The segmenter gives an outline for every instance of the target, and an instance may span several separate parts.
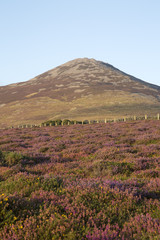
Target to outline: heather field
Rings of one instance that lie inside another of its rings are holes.
[[[127,240],[160,240],[160,121],[155,120],[141,121],[100,124],[63,126],[26,129],[12,129],[0,130],[0,240],[49,240],[55,239],[76,240],[80,239],[97,240],[116,240],[120,239]]]

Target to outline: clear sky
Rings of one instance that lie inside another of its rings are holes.
[[[0,0],[0,85],[5,85],[17,82],[26,81],[46,71],[73,59],[83,57],[94,58],[111,64],[125,72],[148,82],[160,85],[160,0],[63,0]]]

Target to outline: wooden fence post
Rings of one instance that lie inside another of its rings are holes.
[[[46,127],[47,125],[46,123],[42,123],[38,125],[36,124],[32,125],[28,124],[24,125],[18,125],[17,128],[30,128],[30,127],[32,128],[37,126],[40,127],[44,127],[42,126]],[[160,120],[160,116],[159,112],[156,116],[156,119],[159,120]],[[136,120],[137,120],[137,116],[134,115],[131,119]],[[145,113],[144,119],[146,120],[148,119],[148,115],[146,114]],[[115,117],[112,121],[115,123],[117,122],[117,120]],[[127,120],[127,118],[125,117],[123,117],[123,121],[126,122]],[[105,123],[107,123],[107,119],[105,117],[104,122]],[[62,126],[64,126],[64,122],[62,120],[61,125]],[[78,124],[77,123],[76,119],[74,122],[74,125]],[[96,123],[100,123],[100,120],[96,120]],[[88,120],[88,123],[91,124],[91,120]],[[84,121],[82,119],[82,125],[84,125]],[[58,126],[57,122],[55,122],[55,126]],[[53,126],[51,122],[49,125],[49,126]],[[70,125],[70,123],[68,120],[68,125]],[[9,128],[14,128],[13,126]],[[155,117],[154,118],[155,120]]]

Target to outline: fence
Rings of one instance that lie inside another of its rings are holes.
[[[160,120],[160,115],[159,113],[155,116],[147,116],[149,115],[140,116],[126,117],[126,116],[121,118],[107,119],[108,118],[101,120],[84,120],[80,121],[74,120],[60,120],[50,121],[50,123],[44,122],[46,123],[38,124],[27,124],[19,125],[16,127],[13,126],[8,128],[28,128],[41,127],[52,126],[56,126],[60,125],[62,126],[67,125],[71,125],[82,124],[80,125],[88,124],[101,123],[118,122],[134,121],[139,120],[151,120],[155,119],[156,120]]]

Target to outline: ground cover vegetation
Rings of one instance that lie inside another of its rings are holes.
[[[121,239],[125,240],[132,239],[142,240],[160,239],[160,141],[160,122],[155,120],[149,121],[141,121],[100,124],[48,127],[25,129],[12,129],[0,130],[0,239],[5,240],[20,240],[81,239],[96,240],[100,239],[104,240]]]

